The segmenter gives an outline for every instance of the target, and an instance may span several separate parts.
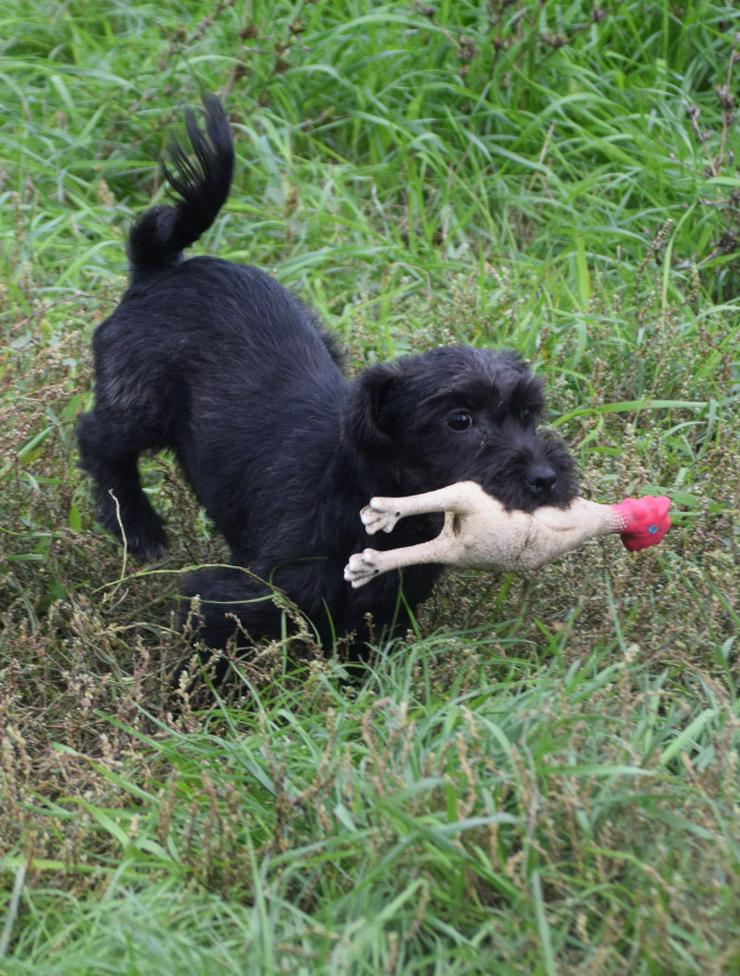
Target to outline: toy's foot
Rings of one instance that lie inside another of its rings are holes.
[[[669,513],[671,500],[664,496],[647,496],[639,499],[626,499],[616,506],[625,521],[625,527],[620,536],[625,547],[631,551],[637,551],[657,544],[663,539],[671,524]]]
[[[359,588],[367,583],[381,572],[376,559],[380,555],[376,550],[366,549],[361,553],[352,554],[344,570],[344,580],[350,582],[353,588]]]
[[[374,534],[379,531],[391,532],[394,528],[402,514],[393,506],[393,500],[376,497],[371,499],[370,503],[361,510],[360,516],[368,534]]]

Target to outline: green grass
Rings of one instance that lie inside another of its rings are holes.
[[[724,974],[739,965],[733,899],[737,876],[735,507],[740,198],[732,98],[737,90],[733,6],[708,0],[604,3],[446,1],[381,5],[362,0],[142,3],[10,0],[0,14],[0,329],[0,974],[526,974]],[[632,557],[612,541],[590,545],[534,577],[468,573],[446,576],[401,647],[380,648],[363,682],[348,685],[338,659],[293,663],[280,643],[245,662],[231,698],[169,716],[167,675],[188,649],[172,617],[178,574],[183,567],[225,556],[167,456],[146,462],[147,488],[167,520],[173,545],[160,568],[139,572],[95,525],[87,481],[76,467],[73,420],[91,399],[90,335],[125,287],[124,238],[132,217],[162,194],[156,164],[167,135],[203,89],[224,95],[237,140],[237,182],[224,214],[196,250],[264,266],[313,305],[347,346],[351,368],[446,342],[513,346],[531,358],[547,384],[551,417],[578,457],[585,492],[602,501],[649,490],[675,500],[674,528],[660,548]]]

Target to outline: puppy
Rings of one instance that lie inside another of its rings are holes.
[[[141,489],[136,460],[145,451],[173,450],[200,504],[228,543],[235,569],[205,569],[186,580],[184,596],[200,595],[203,616],[202,639],[209,647],[222,648],[235,633],[235,614],[251,639],[280,637],[284,621],[269,587],[277,587],[307,615],[325,646],[346,635],[351,657],[362,657],[369,637],[391,636],[408,628],[409,614],[429,593],[441,567],[418,566],[387,574],[356,591],[342,577],[349,556],[367,545],[359,511],[373,495],[416,495],[462,481],[475,481],[508,508],[530,512],[542,505],[567,506],[577,495],[574,464],[562,442],[536,432],[544,401],[540,382],[515,352],[462,347],[440,348],[367,369],[351,383],[343,377],[340,354],[311,311],[261,270],[210,257],[183,258],[183,251],[212,225],[229,192],[235,162],[229,125],[218,99],[205,97],[205,133],[188,110],[185,117],[192,155],[174,142],[163,170],[177,202],[148,209],[132,227],[127,245],[132,281],[116,311],[96,329],[93,339],[96,384],[94,410],[79,418],[77,431],[81,464],[97,482],[100,522],[118,536],[122,525],[129,551],[144,561],[160,558],[166,543],[162,522]],[[431,538],[441,529],[442,515],[430,514],[405,519],[383,547],[410,546]]]

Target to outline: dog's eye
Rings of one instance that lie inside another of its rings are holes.
[[[448,417],[447,422],[448,426],[454,431],[460,432],[467,430],[473,426],[473,415],[467,411],[458,411]]]
[[[524,425],[530,425],[534,419],[534,412],[529,409],[525,409],[521,411],[521,420]]]

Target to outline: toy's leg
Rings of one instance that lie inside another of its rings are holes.
[[[373,497],[368,505],[362,509],[360,515],[367,532],[372,535],[379,531],[391,532],[401,517],[438,512],[452,512],[459,515],[470,514],[479,507],[482,495],[490,505],[496,502],[485,494],[480,486],[473,482],[461,482],[438,490],[405,497]]]
[[[344,579],[351,583],[353,588],[359,588],[381,574],[402,567],[427,563],[447,563],[447,546],[442,534],[435,539],[418,545],[382,551],[367,548],[361,553],[352,554],[344,570]]]

